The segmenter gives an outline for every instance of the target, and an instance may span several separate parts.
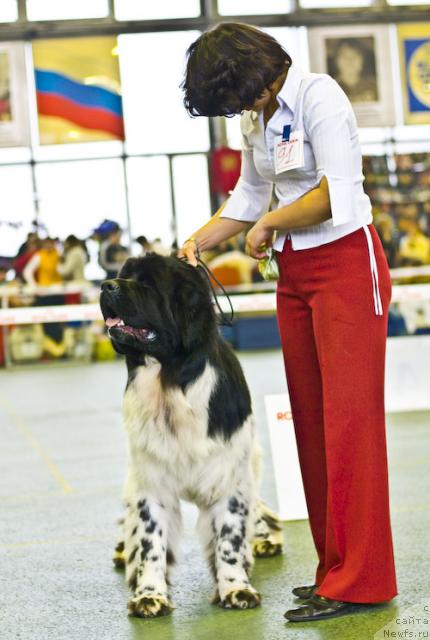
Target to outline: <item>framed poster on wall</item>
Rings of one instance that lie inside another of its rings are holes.
[[[30,145],[30,135],[25,57],[25,43],[6,43],[0,43],[0,147],[26,146]]]
[[[359,126],[363,127],[382,126],[393,126],[395,122],[395,115],[390,48],[389,28],[385,26],[369,25],[322,27],[309,29],[310,65],[312,72],[329,74],[335,79],[345,92],[353,106]]]
[[[402,78],[402,86],[404,117],[405,124],[430,124],[430,23],[419,23],[417,24],[406,24],[398,25],[397,29]]]

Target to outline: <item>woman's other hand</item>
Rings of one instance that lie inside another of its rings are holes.
[[[248,255],[256,259],[260,259],[266,257],[266,252],[267,248],[272,246],[273,232],[265,227],[263,221],[259,220],[249,231],[246,236],[246,246],[245,250]]]
[[[187,262],[193,266],[197,266],[198,263],[199,251],[196,239],[192,237],[187,239],[179,250],[177,254],[178,258],[186,258]]]

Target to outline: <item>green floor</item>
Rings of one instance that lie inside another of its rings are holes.
[[[190,505],[184,505],[185,529],[181,554],[174,577],[173,598],[177,608],[169,618],[147,621],[127,618],[126,607],[128,592],[121,574],[113,570],[110,559],[116,531],[115,519],[120,515],[120,494],[125,462],[125,446],[120,417],[121,398],[126,376],[122,362],[101,365],[0,372],[0,490],[1,506],[0,543],[1,561],[0,582],[0,639],[5,640],[209,640],[348,639],[365,640],[413,607],[416,614],[427,604],[430,619],[430,576],[429,541],[430,519],[430,413],[415,413],[389,416],[388,425],[392,510],[400,596],[393,603],[330,621],[308,624],[287,624],[281,614],[294,603],[290,591],[292,586],[309,583],[313,576],[315,558],[306,521],[285,524],[286,546],[284,556],[256,562],[253,582],[263,595],[263,607],[247,612],[225,611],[209,604],[211,584],[194,531],[196,512]],[[261,441],[267,456],[262,495],[272,506],[276,507],[263,405],[264,394],[284,391],[281,357],[277,351],[240,356],[253,394]],[[427,635],[418,636],[418,626],[392,623],[390,636],[381,632],[377,637],[429,637],[430,624],[426,624]],[[399,636],[404,630],[417,634]]]

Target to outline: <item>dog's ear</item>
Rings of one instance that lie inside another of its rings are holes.
[[[175,311],[180,333],[180,338],[183,346],[186,351],[191,351],[197,349],[203,344],[207,343],[208,339],[216,327],[216,323],[210,291],[205,274],[202,274],[199,269],[192,267],[193,273],[186,278],[182,278],[176,290],[176,307]]]
[[[136,267],[137,262],[137,258],[133,257],[129,257],[131,258],[127,258],[120,269],[117,277],[126,279],[127,278],[131,277]]]

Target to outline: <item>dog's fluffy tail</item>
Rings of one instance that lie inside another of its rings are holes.
[[[283,550],[284,533],[282,523],[276,513],[271,510],[263,501],[258,500],[256,506],[255,530],[252,545],[254,557],[268,557],[281,554]]]

